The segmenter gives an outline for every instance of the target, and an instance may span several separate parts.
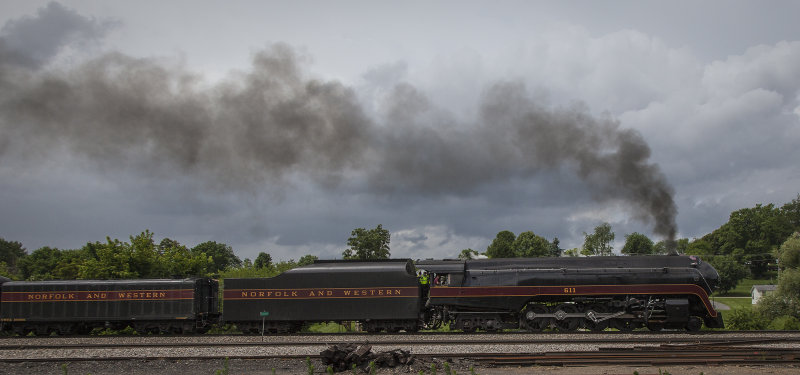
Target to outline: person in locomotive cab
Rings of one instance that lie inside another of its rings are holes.
[[[427,272],[428,271],[422,270],[421,273],[421,277],[420,275],[419,281],[421,288],[423,298],[428,298],[430,288],[429,281],[429,276]]]

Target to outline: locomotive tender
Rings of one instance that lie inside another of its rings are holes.
[[[54,332],[61,334],[86,333],[95,328],[105,328],[122,329],[129,326],[140,332],[154,332],[177,333],[201,331],[219,320],[217,281],[205,278],[182,279],[102,280],[14,281],[3,282],[0,307],[0,320],[3,330],[25,335],[31,332],[42,335]]]
[[[222,298],[224,318],[220,316],[216,281],[208,279],[17,282],[3,282],[0,298],[0,318],[3,330],[24,334],[53,332],[69,333],[99,326],[121,328],[129,325],[140,331],[183,332],[202,331],[215,322],[233,323],[244,332],[295,332],[312,322],[359,322],[366,331],[415,331],[449,324],[451,328],[465,331],[511,329],[538,331],[549,328],[571,331],[581,328],[598,331],[608,328],[623,330],[646,327],[652,330],[673,329],[699,330],[703,324],[712,328],[723,328],[723,320],[708,298],[718,282],[719,274],[710,265],[693,256],[621,256],[580,258],[529,258],[466,260],[426,260],[415,263],[409,260],[351,261],[318,261],[271,278],[226,279]],[[417,275],[423,271],[428,282],[421,282]]]
[[[317,261],[311,265],[290,270],[280,275],[270,278],[226,279],[224,295],[224,316],[226,322],[233,323],[246,332],[258,332],[262,327],[271,332],[289,332],[298,330],[306,322],[359,321],[368,332],[383,330],[394,332],[401,330],[414,331],[418,330],[422,308],[422,289],[417,279],[411,260],[392,261]]]

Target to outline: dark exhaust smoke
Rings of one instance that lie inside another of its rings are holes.
[[[84,158],[100,168],[134,170],[151,179],[176,174],[200,179],[210,188],[256,191],[285,183],[290,177],[307,177],[323,187],[337,186],[342,179],[356,177],[366,181],[372,194],[401,193],[422,195],[466,195],[485,184],[532,177],[542,171],[563,168],[574,171],[592,190],[599,201],[613,199],[628,202],[637,219],[652,223],[654,232],[671,240],[676,235],[676,211],[672,189],[657,165],[649,161],[650,149],[637,131],[621,128],[616,120],[593,117],[585,107],[544,108],[530,98],[521,82],[500,82],[487,89],[480,104],[479,117],[468,123],[460,123],[445,115],[411,85],[398,85],[389,99],[386,115],[379,120],[370,119],[357,100],[354,90],[340,83],[309,78],[292,47],[277,45],[254,55],[252,68],[212,86],[186,68],[111,52],[67,70],[47,69],[43,56],[54,53],[34,55],[9,43],[19,30],[6,25],[0,43],[0,162],[58,157],[60,151]],[[104,32],[98,21],[86,19],[68,25],[93,37]],[[63,9],[64,17],[75,15]],[[39,61],[25,66],[22,61]]]

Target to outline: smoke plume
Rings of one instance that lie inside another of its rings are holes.
[[[292,48],[278,44],[254,55],[251,69],[241,72],[212,85],[186,68],[111,52],[64,71],[42,68],[68,40],[55,38],[35,52],[19,48],[18,35],[61,17],[70,20],[57,35],[83,35],[94,38],[106,29],[101,22],[83,18],[52,4],[37,18],[7,24],[0,37],[0,163],[19,158],[52,158],[60,150],[86,159],[100,168],[135,170],[152,179],[174,173],[199,179],[212,188],[250,190],[283,183],[293,175],[311,179],[323,187],[334,186],[344,178],[357,177],[364,180],[373,194],[400,192],[423,195],[465,195],[486,184],[533,177],[539,172],[561,168],[574,171],[593,190],[597,199],[622,199],[629,203],[638,219],[654,224],[654,232],[670,239],[676,234],[676,210],[672,189],[657,165],[649,161],[650,149],[637,131],[621,128],[615,120],[591,116],[585,107],[546,108],[531,100],[522,83],[500,82],[485,90],[477,119],[462,124],[445,115],[411,85],[398,85],[390,96],[385,116],[375,119],[365,113],[353,89],[338,82],[311,78]]]

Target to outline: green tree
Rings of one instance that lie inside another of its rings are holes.
[[[157,249],[160,251],[158,252],[162,252],[166,249],[178,247],[183,246],[178,241],[170,239],[171,238],[165,238],[158,244]]]
[[[1,237],[0,238],[0,261],[6,264],[9,273],[17,273],[18,261],[26,255],[26,250],[20,242],[12,241],[8,241]]]
[[[796,232],[786,240],[779,248],[776,255],[779,261],[779,264],[782,269],[795,268],[800,267],[800,232]]]
[[[584,248],[589,254],[603,256],[613,255],[613,243],[616,235],[611,230],[611,225],[606,222],[594,228],[594,233],[590,234],[584,233],[585,240],[584,243]]]
[[[498,233],[492,243],[487,248],[486,255],[490,258],[511,258],[515,256],[513,243],[514,244],[516,237],[513,232],[505,230]]]
[[[796,316],[797,312],[796,301],[793,301],[782,296],[777,293],[773,293],[762,296],[755,307],[756,312],[766,321],[771,321],[782,316]]]
[[[731,256],[716,256],[707,260],[717,271],[719,274],[719,280],[718,291],[723,294],[732,289],[743,279],[748,276],[748,269]]]
[[[688,243],[687,249],[685,250],[685,254],[706,256],[704,255],[715,255],[715,250],[711,246],[711,242],[701,239],[696,239],[696,238]]]
[[[272,263],[272,259],[271,255],[265,252],[260,252],[256,258],[254,262],[254,267],[259,268],[269,267]]]
[[[305,255],[299,259],[297,263],[297,266],[303,266],[312,264],[319,259],[318,258],[318,257],[314,255]],[[388,255],[387,253],[387,257],[388,259]]]
[[[572,257],[576,257],[580,255],[581,254],[580,249],[576,248],[571,248],[573,249],[569,249],[564,252],[564,256]]]
[[[800,300],[800,269],[786,269],[781,272],[778,279],[777,294],[786,299],[792,301],[797,305]]]
[[[235,255],[231,246],[213,241],[209,241],[199,244],[190,250],[195,255],[201,254],[210,257],[212,261],[209,265],[207,272],[210,274],[216,274],[230,267],[240,267],[242,263],[241,259]]]
[[[653,254],[653,241],[643,234],[637,233],[639,232],[635,232],[624,236],[626,241],[621,251],[622,254],[633,255],[648,255]]]
[[[713,232],[702,238],[709,242],[716,254],[733,255],[740,261],[745,262],[744,255],[765,254],[771,254],[792,232],[792,226],[789,220],[783,212],[772,204],[764,206],[759,204],[754,207],[737,210],[730,214],[729,221]]]
[[[156,278],[165,276],[167,265],[160,261],[159,252],[153,239],[153,233],[147,230],[134,237],[130,235],[130,267],[131,271],[141,278]]]
[[[27,280],[51,280],[55,278],[53,272],[58,266],[61,260],[61,252],[58,248],[43,247],[34,251],[20,261],[19,267],[23,278]]]
[[[133,249],[131,245],[109,237],[108,236],[105,243],[96,242],[92,244],[87,244],[87,251],[94,253],[94,257],[87,259],[87,261],[80,265],[78,275],[82,279],[113,279],[136,278],[140,276],[131,269],[131,265],[133,256]]]
[[[781,211],[788,221],[794,231],[800,231],[800,194],[798,194],[797,197],[790,202],[785,204],[781,209]]]
[[[458,259],[466,260],[475,259],[476,259],[479,254],[478,251],[474,250],[470,248],[466,248],[468,249],[463,249],[459,255],[458,254]]]
[[[677,240],[676,247],[677,245],[676,249],[678,254],[687,254],[688,249],[689,245],[689,239],[687,238],[682,238]]]
[[[204,276],[213,262],[212,258],[204,253],[195,253],[182,244],[172,240],[166,241],[162,240],[159,246],[159,252],[158,261],[161,265],[157,277],[177,277]]]
[[[346,244],[351,247],[347,249],[342,254],[344,259],[358,259],[362,260],[379,259],[388,259],[390,256],[390,232],[379,224],[375,229],[356,228],[351,233],[351,235]]]
[[[545,238],[537,235],[531,231],[527,231],[519,234],[512,244],[513,253],[515,257],[546,257],[550,255],[551,245]]]
[[[52,273],[55,279],[66,280],[73,280],[79,278],[80,266],[89,259],[88,254],[84,249],[78,249],[76,250],[61,250],[60,255],[60,259]]]
[[[560,241],[557,237],[555,237],[550,245],[550,252],[549,256],[554,257],[560,257],[562,254],[563,250],[559,247]]]
[[[781,269],[778,279],[776,292],[761,298],[756,308],[763,320],[771,322],[768,329],[796,329],[800,315],[800,233],[795,233],[782,244],[777,252]]]
[[[16,280],[19,276],[11,272],[10,271],[7,264],[4,262],[0,262],[0,277],[4,277],[9,279]]]

